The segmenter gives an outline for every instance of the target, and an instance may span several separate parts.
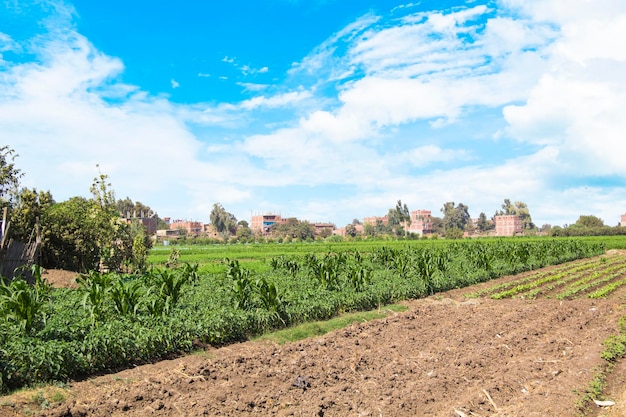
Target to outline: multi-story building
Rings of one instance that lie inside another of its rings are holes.
[[[194,236],[198,236],[202,234],[203,228],[203,223],[194,221],[180,220],[174,220],[169,224],[170,230],[183,230],[189,235]]]
[[[285,219],[280,216],[282,215],[268,213],[270,214],[251,215],[251,221],[250,228],[254,233],[269,234],[271,227],[275,224],[285,223]]]
[[[411,223],[406,230],[411,233],[415,233],[421,235],[432,233],[433,227],[432,218],[432,214],[430,210],[417,210],[410,213]]]
[[[513,236],[519,233],[522,233],[523,229],[522,217],[518,215],[498,215],[494,217],[495,223],[495,232],[496,236]]]
[[[620,226],[625,227],[626,227],[626,213],[624,214],[622,214],[621,217]]]

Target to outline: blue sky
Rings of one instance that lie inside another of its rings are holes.
[[[249,219],[251,212],[272,212],[314,221],[329,221],[342,226],[356,218],[384,214],[400,199],[412,209],[431,209],[436,216],[446,201],[466,204],[474,218],[484,211],[490,217],[506,199],[526,202],[536,224],[572,224],[581,214],[592,214],[615,226],[626,209],[626,117],[626,4],[622,1],[511,0],[458,2],[422,1],[285,0],[216,2],[108,1],[7,1],[0,5],[0,144],[7,144],[18,152],[17,164],[25,173],[22,185],[50,191],[58,201],[87,192],[99,168],[109,176],[118,198],[130,197],[154,208],[159,215],[208,222],[212,203],[219,202],[240,219]]]

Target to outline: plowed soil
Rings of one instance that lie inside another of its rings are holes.
[[[280,346],[269,342],[246,342],[217,349],[211,348],[197,354],[143,366],[71,384],[57,391],[58,403],[46,398],[55,398],[51,391],[30,391],[0,398],[0,415],[94,416],[397,416],[577,416],[580,412],[577,403],[600,367],[605,363],[600,357],[604,339],[618,332],[618,319],[624,312],[625,287],[605,299],[594,300],[587,298],[560,301],[546,298],[493,300],[488,298],[466,299],[463,295],[478,290],[477,286],[405,303],[410,309],[403,313],[392,313],[385,319],[359,323],[323,336]],[[616,404],[609,408],[588,408],[585,415],[626,416],[625,366],[620,362],[611,375],[606,393]],[[494,284],[514,277],[506,277],[481,286]],[[37,394],[41,401],[34,405]]]

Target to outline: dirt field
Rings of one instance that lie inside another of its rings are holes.
[[[266,342],[246,342],[177,359],[144,366],[71,384],[68,388],[24,392],[0,399],[0,416],[42,415],[47,416],[238,416],[244,415],[283,416],[576,416],[579,396],[574,390],[584,391],[601,363],[602,340],[617,332],[617,320],[624,312],[625,289],[607,299],[563,301],[550,299],[524,300],[464,299],[463,294],[475,291],[475,287],[441,294],[426,299],[407,302],[410,311],[390,315],[387,319],[355,324],[321,337],[279,346]],[[611,375],[607,392],[616,405],[610,408],[591,408],[586,415],[617,417],[626,415],[626,373],[623,361]],[[42,398],[56,398],[59,402]]]

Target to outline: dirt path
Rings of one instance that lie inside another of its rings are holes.
[[[573,390],[583,391],[591,380],[596,367],[601,364],[602,341],[617,331],[617,320],[623,313],[625,290],[601,300],[493,300],[486,298],[465,300],[462,295],[474,289],[454,290],[428,299],[408,302],[409,311],[366,323],[355,323],[349,327],[317,338],[279,346],[266,342],[246,342],[182,358],[139,367],[73,384],[63,393],[65,400],[33,413],[48,416],[239,416],[243,415],[288,416],[576,416],[578,395]],[[613,376],[610,391],[617,404],[612,409],[592,411],[597,415],[610,416],[626,415],[626,392],[624,388],[624,366],[620,365]],[[0,416],[22,416],[28,414],[26,400],[22,404],[18,394],[0,401]]]

